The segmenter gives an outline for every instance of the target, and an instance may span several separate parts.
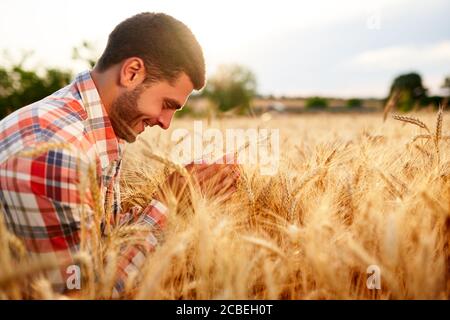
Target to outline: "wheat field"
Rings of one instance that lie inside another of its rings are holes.
[[[450,143],[450,126],[443,113],[422,113],[411,115],[419,119],[390,117],[384,122],[381,114],[351,114],[341,115],[324,113],[293,116],[270,116],[250,118],[214,119],[204,125],[219,128],[280,128],[281,155],[279,169],[274,176],[261,176],[257,165],[242,165],[238,190],[229,201],[224,202],[204,197],[194,189],[178,198],[173,196],[168,204],[170,212],[163,243],[148,256],[142,269],[128,280],[124,298],[135,299],[450,299]],[[116,263],[120,245],[137,245],[141,240],[139,226],[129,225],[114,229],[107,237],[101,237],[94,231],[93,251],[82,250],[76,258],[83,267],[83,285],[80,292],[67,296],[53,291],[45,276],[45,270],[57,267],[58,262],[33,260],[27,256],[20,241],[8,232],[4,226],[0,226],[0,299],[110,299],[116,272]],[[175,145],[170,139],[170,131],[176,128],[192,128],[192,119],[176,119],[171,130],[148,129],[126,150],[122,172],[122,200],[124,210],[136,204],[145,205],[156,187],[174,170],[183,170],[168,160],[168,152]],[[369,265],[380,269],[381,289],[370,289],[367,285]]]

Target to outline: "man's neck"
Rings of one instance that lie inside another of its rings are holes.
[[[113,102],[116,98],[118,94],[117,85],[117,74],[114,67],[100,73],[95,67],[91,72],[91,77],[94,82],[102,103],[104,106],[107,113],[109,114],[109,111]]]

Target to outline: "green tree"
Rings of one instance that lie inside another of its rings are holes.
[[[444,107],[445,108],[448,104],[448,102],[450,98],[450,76],[447,76],[444,80],[443,84],[442,84],[441,88],[445,90],[445,96],[443,100],[442,98],[442,102],[441,102]]]
[[[346,106],[349,108],[358,108],[362,107],[362,103],[363,104],[361,99],[353,98],[348,100],[347,101]]]
[[[48,68],[39,73],[33,70],[29,70],[23,67],[24,59],[21,62],[9,68],[0,67],[0,120],[17,109],[39,100],[51,94],[69,83],[72,77],[71,71],[60,70],[52,68]]]
[[[223,112],[235,109],[242,114],[248,111],[252,100],[256,93],[256,79],[254,74],[248,69],[239,65],[223,65],[218,68],[216,73],[209,79],[205,88],[202,93],[206,97],[212,101],[217,106],[219,110]]]
[[[450,96],[450,76],[447,76],[444,80],[444,81],[441,87],[443,89],[446,91],[446,97],[449,98]]]
[[[328,107],[328,100],[324,98],[320,97],[311,97],[309,98],[308,98],[305,105],[307,109],[324,109]]]
[[[390,88],[390,91],[388,99],[396,92],[400,92],[399,93],[397,104],[398,109],[402,111],[410,111],[414,106],[419,104],[426,97],[427,89],[423,86],[421,76],[416,73],[407,73],[399,76],[395,78]]]
[[[444,81],[441,87],[446,90],[447,94],[447,96],[450,96],[450,76],[447,76],[444,80]]]

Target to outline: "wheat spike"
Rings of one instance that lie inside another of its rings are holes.
[[[441,139],[442,133],[443,112],[443,107],[442,104],[439,108],[439,109],[436,122],[436,126],[435,139],[437,142]]]
[[[165,157],[157,155],[151,151],[151,147],[149,143],[144,139],[141,140],[148,149],[144,149],[143,151],[147,157],[162,163],[163,164],[174,169],[184,177],[189,179],[190,175],[185,167],[174,162]]]
[[[434,137],[431,135],[417,135],[412,139],[411,143],[414,143],[416,140],[421,139],[430,139]]]
[[[39,299],[42,300],[55,300],[56,296],[51,286],[51,283],[46,279],[42,277],[40,277],[32,283],[32,288],[35,293],[34,295]]]
[[[252,244],[266,249],[276,254],[282,258],[287,260],[287,257],[283,251],[278,248],[278,246],[267,240],[262,238],[249,235],[245,235],[247,236],[242,236],[242,239],[247,242]]]
[[[420,127],[421,128],[425,129],[427,132],[431,134],[430,130],[429,129],[426,125],[425,123],[424,123],[420,120],[416,118],[405,116],[397,115],[393,115],[393,118],[400,121],[413,124]]]
[[[438,157],[438,164],[440,161],[440,154],[439,143],[441,138],[442,132],[443,113],[443,109],[442,104],[439,108],[439,110],[437,116],[436,124],[435,137],[435,142],[436,150]]]
[[[423,154],[430,158],[431,160],[433,156],[433,155],[422,147],[418,145],[415,145],[413,146]]]

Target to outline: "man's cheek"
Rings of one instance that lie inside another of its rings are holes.
[[[139,112],[142,114],[142,118],[151,119],[157,119],[160,117],[161,113],[159,109],[151,108],[152,107],[149,107],[145,108],[139,108]]]

